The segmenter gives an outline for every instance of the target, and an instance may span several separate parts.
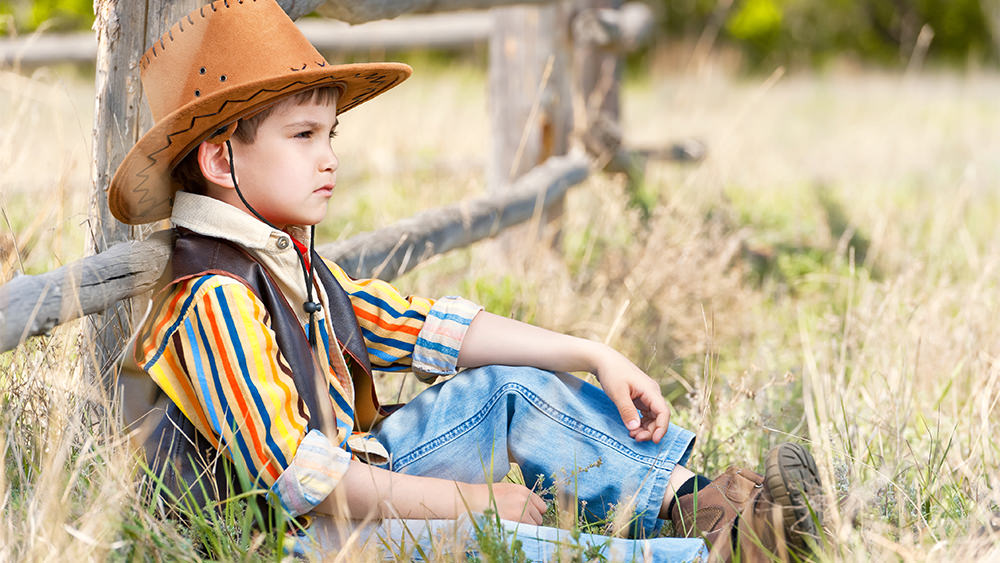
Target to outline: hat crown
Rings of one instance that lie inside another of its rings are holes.
[[[274,0],[217,0],[192,12],[176,23],[146,51],[140,61],[141,79],[154,121],[158,121],[181,107],[221,92],[252,83],[264,82],[292,72],[325,67],[328,63],[303,35]]]

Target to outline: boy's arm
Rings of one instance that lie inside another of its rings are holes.
[[[544,501],[525,486],[513,483],[473,484],[392,472],[354,460],[333,492],[315,508],[317,512],[334,515],[344,515],[346,509],[351,518],[358,519],[370,516],[386,518],[453,519],[468,511],[481,512],[494,505],[500,518],[539,525],[546,508]],[[491,502],[491,489],[495,500]]]
[[[458,297],[445,297],[437,300],[411,295],[405,296],[389,283],[378,279],[352,279],[335,262],[325,262],[349,297],[369,354],[372,367],[381,371],[413,371],[420,380],[430,384],[438,376],[455,374],[458,354],[465,331],[474,316],[483,308],[479,305]]]
[[[669,411],[658,384],[627,358],[604,344],[562,334],[486,312],[480,312],[470,323],[459,351],[458,367],[475,367],[492,364],[527,366],[562,372],[585,371],[595,374],[605,392],[616,406],[631,436],[638,441],[652,440],[658,443],[666,431],[669,421]]]

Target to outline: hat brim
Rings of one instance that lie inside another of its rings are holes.
[[[360,63],[289,72],[285,76],[247,83],[218,92],[180,108],[159,121],[130,150],[117,170],[108,188],[108,202],[110,210],[117,219],[128,224],[143,224],[167,218],[171,212],[174,194],[182,187],[172,179],[170,172],[184,156],[218,129],[286,97],[305,90],[325,86],[336,86],[341,90],[337,104],[337,113],[342,113],[386,91],[408,78],[412,71],[409,66],[401,63]]]

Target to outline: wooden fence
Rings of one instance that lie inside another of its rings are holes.
[[[617,88],[621,52],[639,44],[651,28],[652,14],[644,4],[630,4],[623,9],[613,0],[580,0],[495,9],[490,13],[489,32],[491,77],[503,72],[504,81],[491,80],[491,110],[496,140],[490,166],[491,195],[429,211],[385,228],[344,241],[318,246],[321,253],[334,259],[355,276],[395,277],[430,257],[497,234],[508,227],[552,210],[570,187],[584,180],[595,162],[607,163],[621,159],[624,150],[617,130]],[[172,244],[169,232],[150,233],[118,223],[108,215],[105,192],[112,172],[150,120],[137,84],[134,61],[167,26],[201,2],[190,0],[152,0],[144,3],[96,1],[98,49],[96,55],[98,108],[94,126],[94,189],[91,208],[92,256],[39,276],[20,276],[0,287],[0,351],[9,350],[30,336],[43,334],[59,324],[89,314],[92,328],[88,340],[101,375],[114,377],[116,359],[131,330],[129,299],[149,291],[163,272]],[[434,9],[483,8],[506,4],[508,0],[328,0],[278,0],[294,18],[320,7],[322,12],[348,22],[357,23]],[[521,90],[504,93],[516,77]],[[146,26],[123,26],[122,22],[144,22]],[[379,22],[389,31],[394,24]]]

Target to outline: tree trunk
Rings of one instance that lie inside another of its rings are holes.
[[[107,190],[112,176],[127,152],[150,123],[148,108],[144,101],[137,62],[148,46],[161,36],[175,20],[202,4],[197,0],[149,0],[145,3],[122,0],[96,0],[95,5],[95,28],[98,39],[98,53],[96,65],[96,93],[93,138],[93,188],[89,226],[88,253],[98,253],[119,242],[141,239],[151,229],[130,227],[119,222],[111,215],[107,202]],[[81,352],[92,375],[103,379],[108,391],[117,376],[116,362],[132,330],[133,305],[129,300],[123,300],[103,313],[91,316]]]

